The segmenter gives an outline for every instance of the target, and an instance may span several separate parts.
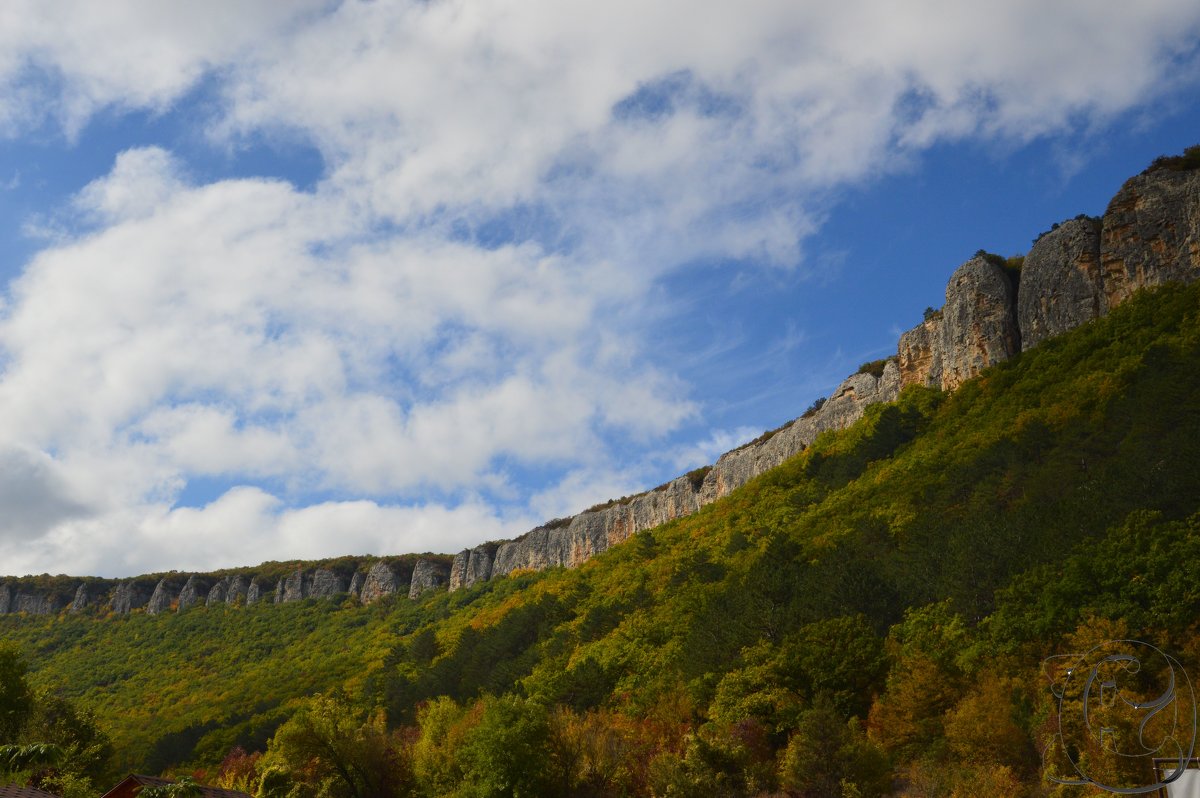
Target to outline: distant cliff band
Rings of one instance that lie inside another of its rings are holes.
[[[130,579],[93,596],[87,582],[79,584],[69,610],[76,613],[105,600],[110,611],[123,615],[142,607],[151,614],[203,604],[249,605],[263,601],[273,592],[274,603],[348,594],[367,604],[407,588],[410,600],[444,584],[452,591],[518,571],[575,566],[637,533],[691,514],[805,449],[822,431],[845,428],[859,419],[868,405],[895,400],[904,387],[915,384],[951,391],[988,367],[1105,314],[1142,288],[1200,279],[1200,171],[1175,171],[1168,162],[1157,165],[1124,183],[1101,218],[1076,217],[1039,236],[1024,259],[1006,259],[980,252],[957,269],[950,278],[942,308],[928,310],[922,323],[900,336],[897,354],[847,378],[826,401],[788,424],[720,457],[715,464],[677,478],[650,491],[606,503],[569,518],[552,520],[513,540],[488,542],[449,557],[430,557],[390,564],[383,559],[347,578],[329,569],[297,570],[267,587],[246,575],[206,576],[163,577],[149,596]],[[0,584],[0,613],[53,614],[66,604],[19,579]]]

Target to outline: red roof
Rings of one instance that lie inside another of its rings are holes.
[[[14,785],[0,785],[0,798],[59,798],[53,794],[36,788]]]

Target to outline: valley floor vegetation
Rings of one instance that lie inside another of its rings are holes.
[[[1040,673],[1043,658],[1130,636],[1151,641],[1200,676],[1200,284],[1143,292],[1105,316],[989,370],[951,394],[910,386],[893,404],[872,406],[854,427],[824,435],[803,453],[692,516],[643,533],[572,570],[520,573],[453,592],[368,606],[317,599],[261,610],[211,607],[168,616],[1,618],[0,745],[52,744],[66,753],[57,762],[9,767],[9,777],[50,785],[72,798],[96,794],[97,778],[130,771],[178,774],[267,798],[364,798],[380,796],[1029,796],[1082,794],[1046,781],[1040,752],[1053,734],[1055,702]],[[1144,763],[1097,757],[1087,766],[1123,784],[1145,778]]]

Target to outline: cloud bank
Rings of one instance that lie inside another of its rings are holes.
[[[0,14],[0,135],[14,142],[55,130],[68,144],[87,140],[96,115],[201,113],[210,145],[234,149],[280,136],[310,142],[323,159],[324,173],[311,188],[263,174],[201,182],[169,141],[127,147],[106,174],[88,175],[58,218],[60,230],[8,286],[0,316],[0,495],[11,509],[0,533],[2,570],[117,574],[357,552],[444,551],[524,530],[544,514],[645,486],[640,459],[683,468],[737,437],[717,429],[670,451],[655,451],[672,432],[700,418],[703,399],[655,356],[654,332],[672,312],[660,286],[699,262],[726,259],[766,269],[807,270],[803,248],[840,190],[914,163],[935,144],[966,140],[1020,143],[1087,128],[1195,85],[1200,9],[1192,2],[851,3],[542,2],[210,3],[198,11],[116,0],[110,3],[8,3]],[[206,480],[223,487],[200,506],[182,506],[189,486]]]

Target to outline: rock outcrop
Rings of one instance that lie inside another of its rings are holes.
[[[408,597],[415,600],[428,590],[435,589],[445,582],[443,577],[434,564],[427,560],[421,559],[415,563],[412,575]]]
[[[247,604],[248,588],[248,584],[245,576],[239,574],[226,578],[225,603],[229,605]]]
[[[305,597],[304,584],[304,577],[302,569],[298,569],[277,583],[275,597],[275,604],[299,601]]]
[[[573,567],[637,533],[696,512],[700,507],[730,493],[750,479],[794,456],[825,430],[845,427],[860,418],[868,404],[895,400],[899,391],[901,373],[894,357],[881,365],[877,373],[863,372],[850,376],[818,410],[723,456],[711,468],[699,469],[648,492],[598,506],[568,519],[560,519],[536,528],[516,540],[500,542],[492,560],[485,546],[457,554],[451,573],[451,590],[519,570],[537,570],[558,566]]]
[[[400,588],[400,580],[389,564],[381,560],[372,565],[363,581],[359,596],[362,604],[370,604],[386,596],[396,593]]]
[[[486,543],[471,549],[466,549],[455,556],[451,568],[449,580],[449,590],[453,591],[462,587],[469,587],[479,582],[486,581],[491,578],[497,545],[493,543]]]
[[[6,583],[0,585],[0,615],[9,613],[12,601],[12,588]]]
[[[1100,261],[1107,308],[1114,307],[1140,288],[1161,285],[1170,281],[1191,282],[1200,275],[1200,171],[1174,171],[1169,168],[1153,168],[1127,181],[1110,203],[1102,220]]]
[[[1140,288],[1200,279],[1200,171],[1176,171],[1160,166],[1126,182],[1100,221],[1083,216],[1058,225],[1034,244],[1019,273],[1001,258],[981,252],[956,269],[947,286],[944,307],[929,310],[921,324],[901,335],[895,356],[877,373],[853,374],[816,410],[720,457],[714,465],[651,491],[539,526],[516,540],[499,542],[493,561],[479,547],[456,554],[449,579],[451,591],[514,570],[574,566],[636,532],[694,512],[803,450],[824,430],[845,428],[859,419],[870,404],[895,400],[903,387],[916,384],[951,391],[988,368],[1105,313]]]
[[[73,614],[77,614],[85,610],[91,603],[88,588],[86,583],[81,583],[78,587],[69,608],[69,612]]]
[[[256,579],[252,579],[247,589],[246,598],[246,604],[251,605],[259,602],[262,597],[262,590],[257,580]]]
[[[1100,220],[1084,216],[1065,222],[1038,238],[1024,260],[1017,300],[1017,314],[1022,350],[1028,350],[1047,338],[1057,336],[1104,314],[1107,309],[1100,262]]]
[[[705,476],[699,490],[698,503],[702,506],[723,497],[758,475],[781,464],[811,444],[822,432],[844,428],[857,421],[871,404],[894,401],[898,397],[901,383],[899,364],[895,358],[888,358],[879,373],[860,372],[848,377],[817,410],[753,441],[721,456]]]
[[[346,592],[346,583],[344,579],[329,569],[317,569],[308,577],[305,587],[305,597],[332,597]]]
[[[153,615],[165,612],[171,608],[172,599],[171,591],[167,584],[167,580],[164,578],[157,583],[152,595],[146,606],[146,610],[147,614]]]
[[[208,593],[205,604],[209,607],[225,603],[228,589],[228,583],[226,579],[222,579],[213,584]]]
[[[942,310],[927,312],[923,323],[901,335],[898,344],[898,358],[901,386],[918,385],[941,387],[942,383]]]
[[[119,584],[114,590],[111,598],[110,605],[112,612],[119,615],[127,615],[134,609],[141,608],[147,604],[148,599],[144,592],[131,581],[127,581]]]
[[[201,595],[203,591],[203,585],[198,577],[193,574],[186,581],[178,596],[177,611],[181,612],[201,602]]]
[[[361,572],[355,571],[351,578],[348,590],[348,593],[355,598],[360,598],[361,593],[365,578]]]
[[[10,612],[17,613],[23,613],[31,615],[46,615],[53,614],[59,610],[61,605],[51,597],[27,592],[17,592],[12,600]]]
[[[978,375],[983,369],[1008,359],[1020,351],[1020,335],[1016,312],[1017,289],[1007,269],[985,255],[977,255],[956,269],[946,289],[946,303],[942,309],[902,336],[898,349],[902,385],[917,384],[949,390]]]

